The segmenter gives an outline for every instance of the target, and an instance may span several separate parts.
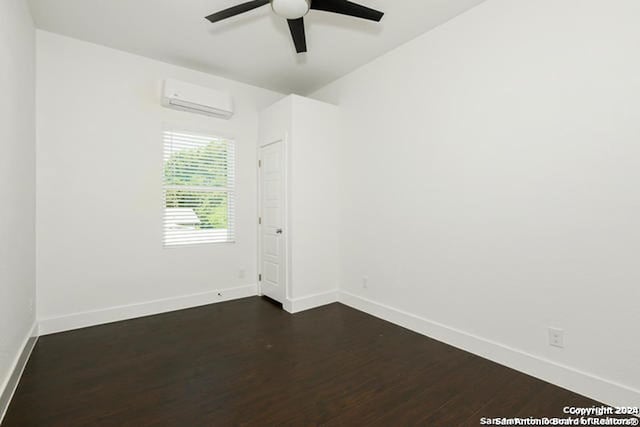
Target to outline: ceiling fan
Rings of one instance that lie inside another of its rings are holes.
[[[346,0],[253,0],[221,11],[206,17],[206,19],[213,23],[247,12],[270,3],[273,11],[279,16],[288,20],[290,30],[295,46],[297,53],[307,52],[304,22],[304,16],[312,9],[341,14],[378,22],[382,19],[384,13]]]

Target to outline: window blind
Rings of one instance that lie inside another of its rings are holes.
[[[234,198],[235,176],[235,143],[230,140],[196,133],[172,130],[165,130],[163,135],[164,155],[163,159],[164,169],[164,179],[163,196],[164,214],[163,223],[164,233],[163,240],[164,246],[178,246],[235,242],[235,219]]]

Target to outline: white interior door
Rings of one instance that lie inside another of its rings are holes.
[[[284,158],[283,141],[278,141],[261,148],[260,183],[260,260],[259,264],[261,280],[261,293],[284,304],[286,297],[286,280],[285,249],[286,241],[284,236],[285,200]]]

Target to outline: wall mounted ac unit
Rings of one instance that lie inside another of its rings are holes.
[[[172,109],[226,119],[230,119],[234,114],[233,101],[230,95],[226,93],[170,79],[164,80],[162,105]]]

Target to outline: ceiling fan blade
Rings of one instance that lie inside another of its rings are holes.
[[[311,9],[313,9],[341,14],[379,22],[384,15],[384,13],[346,0],[313,0],[311,3]]]
[[[206,19],[213,23],[247,12],[256,8],[269,4],[270,0],[254,0],[229,8],[213,14],[206,17]]]
[[[298,19],[289,19],[288,22],[290,30],[295,46],[297,53],[302,53],[307,52],[306,39],[304,22],[304,18],[300,18]]]

